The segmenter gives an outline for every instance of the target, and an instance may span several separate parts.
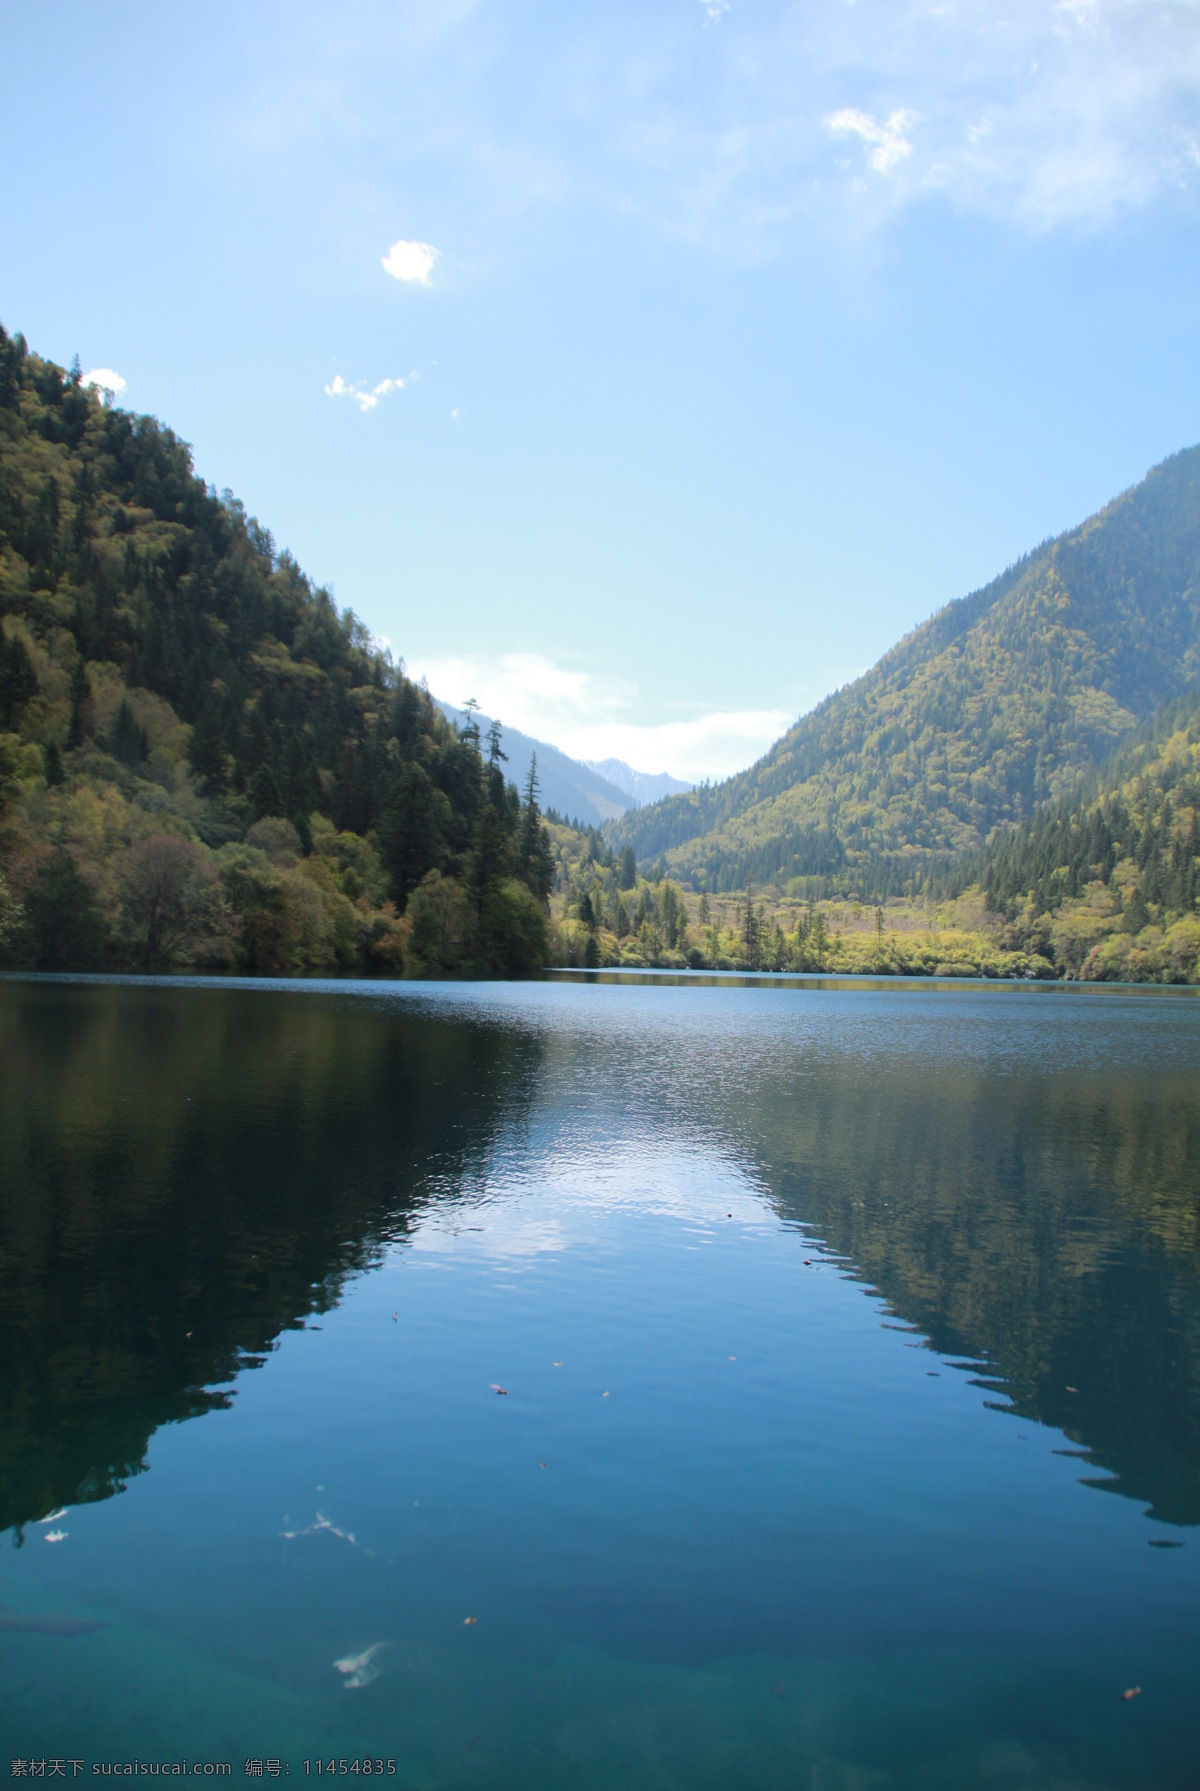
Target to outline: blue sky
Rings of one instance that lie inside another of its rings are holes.
[[[808,0],[657,0],[584,6],[528,0],[343,5],[77,6],[47,3],[7,17],[0,94],[6,220],[0,239],[0,317],[42,353],[120,375],[122,404],[159,414],[192,444],[199,474],[235,491],[296,557],[450,702],[466,699],[575,753],[698,778],[748,764],[797,714],[870,663],[912,625],[1200,438],[1200,4],[1195,0]]]

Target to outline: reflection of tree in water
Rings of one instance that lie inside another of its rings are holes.
[[[0,1446],[0,1530],[35,1520],[59,1505],[108,1496],[142,1466],[153,1429],[227,1403],[236,1373],[261,1361],[281,1331],[337,1303],[346,1280],[405,1232],[435,1183],[444,1190],[478,1167],[501,1125],[531,1092],[541,1051],[535,1039],[510,1027],[471,1025],[384,1003],[219,989],[11,984],[0,992]]]
[[[1113,1478],[1099,1483],[1148,1503],[1155,1518],[1182,1524],[1200,1523],[1200,1092],[1193,1077],[1101,1074],[1028,1075],[914,1072],[912,1066],[877,1061],[855,1069],[843,1063],[790,1088],[770,1078],[752,1098],[753,1153],[774,1165],[768,1173],[778,1211],[812,1229],[942,1353],[968,1357],[984,1365],[982,1378],[1023,1415],[1061,1429]]]

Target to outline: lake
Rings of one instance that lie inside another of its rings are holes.
[[[1200,1003],[1185,994],[991,988],[720,986],[596,979],[511,986],[0,981],[0,1727],[10,1762],[185,1762],[294,1781],[364,1764],[404,1787],[1194,1787],[1200,1752]]]

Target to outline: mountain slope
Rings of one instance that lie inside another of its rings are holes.
[[[1049,805],[1029,821],[994,838],[982,852],[957,865],[951,887],[981,886],[988,910],[1003,920],[1002,943],[1008,948],[1040,953],[1061,974],[1096,979],[1194,981],[1200,944],[1200,862],[1200,688],[1163,707],[1108,764],[1096,790],[1067,803]]]
[[[984,589],[943,609],[901,641],[872,670],[803,717],[758,763],[737,777],[628,815],[612,829],[615,844],[631,843],[640,859],[664,854],[672,870],[725,888],[804,875],[835,875],[873,895],[901,885],[930,855],[976,850],[998,827],[1027,818],[1040,803],[1069,791],[1160,703],[1182,692],[1200,673],[1200,447],[1174,455],[1082,526],[1039,548]]]
[[[156,420],[115,409],[0,326],[0,952],[13,962],[72,968],[183,963],[268,972],[415,965],[504,973],[537,969],[549,954],[549,837],[498,766],[484,763],[477,731],[460,735],[376,645],[352,612],[340,612],[228,492],[221,499],[194,475],[189,448]]]

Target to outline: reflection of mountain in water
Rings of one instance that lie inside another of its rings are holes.
[[[336,1303],[343,1284],[435,1201],[481,1175],[505,1127],[525,1111],[539,1080],[552,1129],[565,1122],[648,1146],[656,1134],[733,1152],[766,1181],[779,1214],[816,1232],[943,1353],[983,1363],[982,1378],[1025,1416],[1062,1428],[1121,1491],[1173,1523],[1200,1523],[1200,1086],[1193,1047],[1122,1061],[1120,1047],[1074,1063],[1039,1022],[999,1060],[947,1037],[943,1013],[919,1019],[901,994],[879,1009],[739,1007],[731,994],[668,1010],[629,991],[624,1006],[561,1010],[546,1033],[532,1027],[538,1007],[498,1003],[488,1024],[477,1009],[295,991],[13,983],[0,988],[0,1529],[30,1521],[65,1503],[106,1496],[142,1466],[154,1427],[225,1404],[235,1374],[261,1360],[281,1331]]]
[[[534,1082],[540,1047],[527,1032],[441,1019],[381,1002],[204,988],[100,987],[15,983],[0,990],[0,1429],[0,1529],[33,1521],[59,1505],[108,1496],[143,1465],[152,1430],[228,1402],[228,1382],[270,1350],[279,1332],[336,1303],[345,1280],[406,1230],[434,1182],[451,1186],[481,1162],[499,1125]]]
[[[1200,1091],[1192,1074],[974,1074],[967,1065],[916,1066],[881,1058],[856,1072],[843,1063],[792,1084],[768,1077],[751,1100],[755,1154],[773,1164],[767,1173],[779,1213],[812,1229],[941,1352],[981,1362],[984,1380],[1022,1415],[1064,1430],[1110,1478],[1096,1482],[1148,1503],[1155,1518],[1182,1524],[1200,1523]]]

